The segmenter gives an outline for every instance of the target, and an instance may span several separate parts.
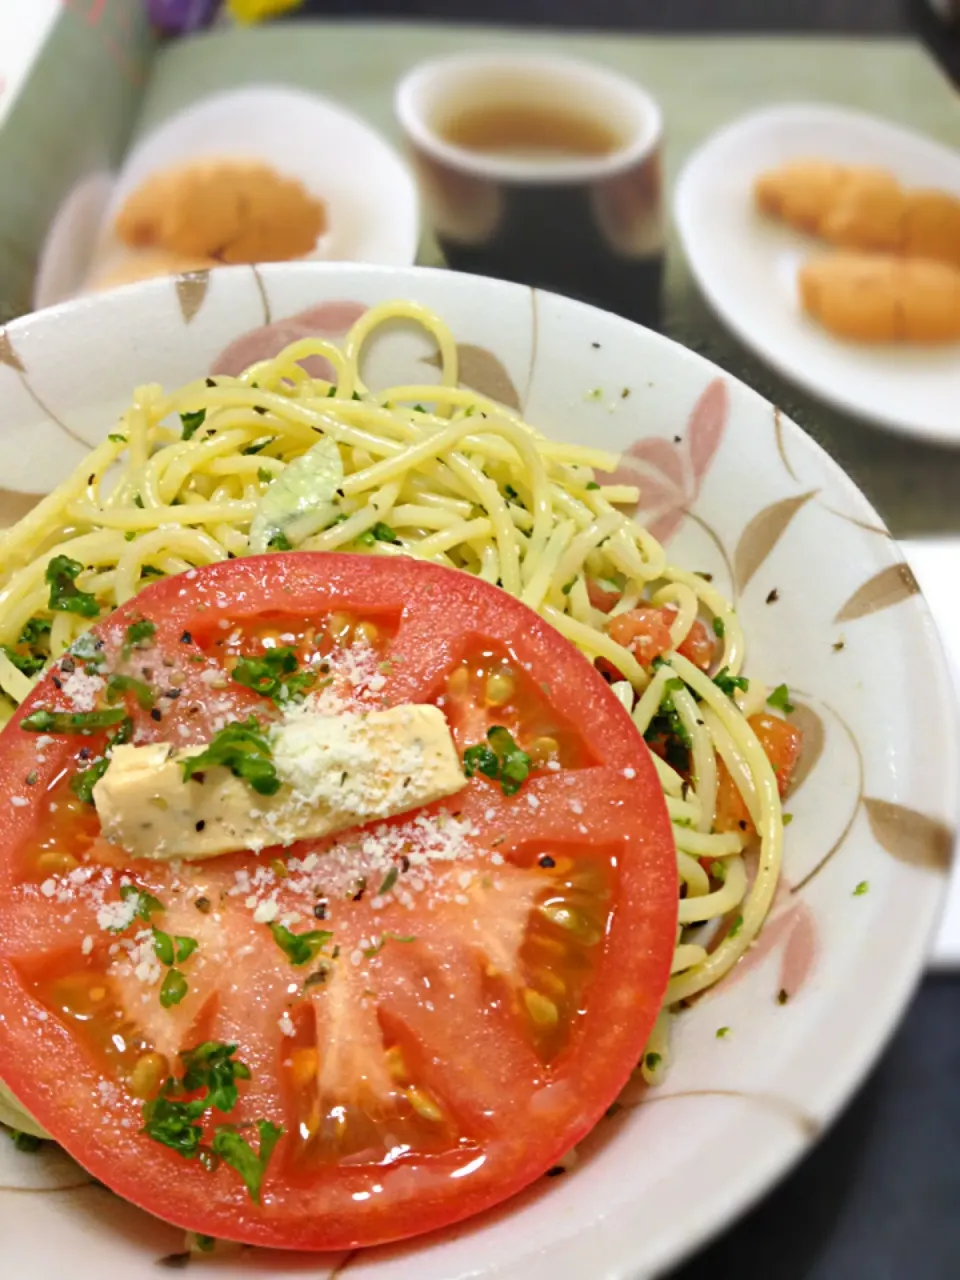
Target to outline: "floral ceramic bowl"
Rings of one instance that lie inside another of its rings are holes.
[[[784,880],[761,938],[730,976],[678,1018],[673,1066],[663,1087],[633,1093],[593,1132],[572,1174],[543,1182],[496,1211],[437,1236],[351,1255],[290,1257],[245,1251],[221,1262],[216,1274],[436,1280],[497,1276],[498,1280],[613,1280],[654,1274],[702,1241],[763,1192],[822,1132],[881,1050],[920,973],[953,842],[953,796],[957,771],[951,695],[937,637],[917,584],[875,512],[827,456],[771,405],[709,363],[655,334],[574,302],[514,285],[440,272],[349,266],[292,265],[261,269],[241,267],[141,285],[34,315],[0,330],[0,524],[21,516],[110,430],[135,385],[154,380],[172,387],[208,372],[233,372],[308,333],[340,337],[367,305],[400,296],[438,309],[458,338],[463,382],[516,408],[548,435],[623,451],[622,476],[642,489],[641,515],[679,563],[706,573],[737,605],[748,640],[748,671],[771,684],[788,681],[807,737],[801,776],[790,800]],[[159,1259],[183,1250],[183,1234],[116,1199],[55,1150],[31,1156],[0,1142],[0,1233],[9,1274],[149,1280]],[[421,382],[436,375],[427,338],[401,326],[376,338],[365,369],[371,385]]]

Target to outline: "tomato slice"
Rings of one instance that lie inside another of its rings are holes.
[[[760,712],[748,719],[765,753],[773,766],[781,798],[786,795],[802,748],[802,731],[787,720]],[[753,834],[755,829],[745,802],[724,762],[718,759],[718,785],[716,807],[715,829],[719,832],[739,830]]]
[[[0,839],[0,1076],[65,1148],[107,1186],[157,1215],[201,1233],[262,1245],[317,1250],[369,1245],[418,1234],[476,1213],[515,1193],[549,1168],[598,1121],[637,1064],[665,991],[676,931],[677,881],[671,826],[646,746],[601,677],[569,643],[517,600],[469,575],[410,560],[296,553],[239,559],[154,584],[93,629],[99,649],[90,661],[69,655],[44,679],[0,738],[0,785],[12,800]],[[72,790],[78,772],[94,767],[114,726],[89,734],[25,731],[22,721],[39,710],[125,710],[136,742],[204,743],[225,721],[281,714],[257,681],[237,682],[238,663],[278,649],[293,652],[298,670],[320,676],[311,694],[326,711],[428,701],[443,709],[461,755],[497,725],[529,759],[529,774],[511,795],[502,781],[477,772],[462,792],[429,807],[330,838],[192,862],[134,859],[102,839],[95,809]]]

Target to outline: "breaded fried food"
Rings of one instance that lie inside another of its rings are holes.
[[[261,161],[230,160],[199,161],[152,175],[129,198],[120,211],[115,224],[118,237],[131,248],[158,248],[177,254],[210,258],[230,263],[286,260],[310,253],[326,226],[325,203],[311,196],[299,182],[286,178]]]
[[[802,159],[761,174],[754,183],[755,202],[763,212],[805,232],[816,235],[841,248],[866,252],[889,252],[907,257],[926,258],[960,266],[960,200],[943,191],[906,189],[886,170],[865,166],[845,166],[821,160]]]
[[[879,254],[829,253],[810,259],[799,271],[799,291],[804,310],[836,336],[859,342],[943,343],[960,339],[960,270],[938,262]]]
[[[801,230],[817,234],[824,214],[830,209],[843,182],[845,170],[840,165],[814,159],[789,162],[777,169],[762,173],[755,181],[754,194],[758,207],[765,213]]]

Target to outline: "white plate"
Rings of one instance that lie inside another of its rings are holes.
[[[328,228],[307,260],[364,262],[400,266],[414,263],[419,241],[419,205],[416,187],[410,171],[394,149],[359,117],[321,96],[279,86],[267,85],[213,95],[174,115],[140,141],[128,156],[101,213],[103,233],[80,271],[76,259],[76,244],[87,238],[84,221],[89,201],[79,203],[72,192],[56,217],[43,250],[33,305],[38,308],[62,301],[127,264],[134,255],[112,232],[113,219],[128,197],[149,175],[171,166],[203,158],[241,157],[264,160],[285,175],[299,180],[310,193],[327,204]]]
[[[807,157],[885,167],[906,185],[938,188],[960,196],[960,155],[919,135],[865,114],[824,106],[798,104],[751,113],[714,135],[691,156],[680,175],[675,194],[675,218],[690,267],[709,303],[736,335],[779,372],[841,409],[901,432],[956,445],[960,443],[960,344],[914,348],[897,345],[863,346],[833,338],[801,312],[794,281],[801,261],[826,246],[758,214],[752,200],[752,184],[759,173],[793,159]]]
[[[0,510],[15,513],[64,476],[113,426],[136,384],[154,380],[172,388],[207,373],[240,336],[247,361],[271,354],[284,339],[316,332],[336,338],[367,305],[407,297],[440,311],[462,347],[462,372],[471,384],[514,403],[548,435],[625,451],[622,473],[658,495],[640,514],[668,542],[671,559],[707,573],[736,604],[747,638],[747,671],[770,685],[787,681],[807,727],[807,777],[790,797],[783,883],[759,942],[728,978],[677,1019],[674,1064],[665,1083],[605,1120],[585,1144],[577,1171],[538,1184],[509,1204],[441,1234],[353,1255],[345,1267],[351,1280],[637,1280],[671,1265],[752,1203],[807,1150],[868,1071],[905,1006],[926,959],[952,841],[958,766],[949,678],[932,620],[902,557],[869,504],[823,451],[758,395],[708,362],[651,331],[567,299],[473,276],[414,269],[293,264],[150,282],[29,316],[6,327],[0,341],[0,454],[6,459]],[[4,1277],[157,1280],[157,1258],[183,1249],[183,1233],[114,1198],[62,1158],[21,1154],[0,1137],[0,1227]],[[431,340],[402,323],[373,337],[364,379],[373,387],[438,377]],[[293,1274],[324,1280],[343,1271],[344,1258],[283,1256],[251,1250],[215,1265],[211,1275],[278,1280]]]

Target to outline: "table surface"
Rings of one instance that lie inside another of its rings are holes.
[[[213,58],[205,40],[182,46],[157,66],[138,128],[141,134],[190,98],[248,81],[280,79],[340,98],[386,133],[396,135],[391,109],[392,85],[414,61],[466,45],[570,49],[633,75],[659,96],[668,125],[667,169],[671,183],[690,149],[722,123],[760,104],[780,100],[827,100],[877,112],[955,145],[960,137],[960,112],[954,91],[918,43],[888,38],[717,39],[516,32],[423,25],[335,23],[324,27],[323,39],[290,43],[289,28],[232,34]],[[803,1165],[749,1217],[674,1274],[671,1280],[706,1280],[736,1274],[740,1280],[956,1280],[960,1263],[960,979],[928,978],[881,1065],[843,1118]],[[668,255],[665,330],[772,398],[822,443],[859,482],[897,534],[960,531],[960,453],[924,447],[860,425],[783,383],[728,334],[704,307],[674,239]],[[889,33],[905,29],[921,7],[892,0],[807,0],[803,6],[764,0],[672,0],[669,7],[649,0],[592,0],[590,23],[637,27],[666,9],[683,25],[715,26],[721,9],[734,26],[801,26]],[[452,0],[419,5],[390,0],[361,4],[327,0],[308,6],[315,11],[456,14],[553,19],[584,12],[579,0]],[[422,257],[435,261],[436,250],[428,239]]]

